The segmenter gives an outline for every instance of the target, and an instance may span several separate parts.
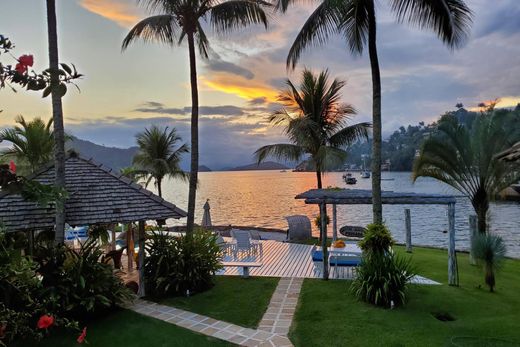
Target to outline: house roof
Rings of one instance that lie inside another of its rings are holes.
[[[517,142],[510,148],[496,155],[496,158],[500,160],[511,162],[516,161],[520,161],[520,142]]]
[[[86,159],[75,155],[69,155],[66,159],[66,186],[69,196],[65,204],[66,221],[70,226],[89,225],[99,223],[125,223],[150,220],[162,220],[170,218],[181,218],[187,216],[186,212],[180,209],[173,204],[159,197],[128,178],[90,159]],[[55,211],[54,206],[43,207],[34,202],[26,200],[19,194],[10,194],[6,192],[0,194],[0,221],[9,231],[54,228]],[[55,176],[54,165],[50,164],[29,178],[43,184],[53,184]]]
[[[306,204],[319,204],[323,203],[328,204],[372,204],[372,191],[359,189],[312,189],[296,196],[295,199],[304,199]],[[455,197],[446,195],[430,194],[424,194],[404,192],[382,191],[382,204],[452,204],[456,203]]]

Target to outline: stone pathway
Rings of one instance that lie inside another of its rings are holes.
[[[281,278],[275,292],[274,292],[267,310],[262,319],[259,325],[259,329],[286,336],[288,333],[292,322],[301,288],[303,282],[303,278]]]
[[[293,347],[287,336],[292,321],[303,280],[299,278],[282,278],[274,292],[267,310],[260,323],[258,330],[243,327],[187,311],[139,299],[130,309],[141,314],[168,322],[205,335],[228,341],[241,346],[278,347]]]

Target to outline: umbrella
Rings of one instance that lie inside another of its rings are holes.
[[[209,198],[204,205],[204,212],[201,225],[203,227],[211,227],[212,225],[210,211]]]

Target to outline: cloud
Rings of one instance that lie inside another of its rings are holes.
[[[178,115],[182,116],[191,114],[191,107],[187,106],[182,108],[174,108],[164,107],[163,103],[155,102],[148,102],[139,107],[133,110],[136,112],[145,113]],[[231,105],[220,105],[218,106],[199,106],[199,115],[206,115],[211,116],[215,115],[222,116],[236,116],[243,115],[244,113],[243,109],[239,107]]]
[[[233,63],[224,61],[220,59],[212,59],[207,63],[207,67],[210,71],[221,72],[225,72],[237,75],[245,78],[248,80],[252,80],[255,76],[253,72],[247,69]]]
[[[140,19],[142,15],[136,6],[132,1],[122,0],[81,0],[80,5],[87,10],[103,17],[116,23],[122,27],[127,28],[133,27]]]
[[[202,78],[202,81],[206,87],[218,91],[234,95],[247,100],[251,100],[261,98],[265,98],[271,102],[275,102],[277,97],[277,91],[260,81],[249,81],[242,78],[225,75],[212,75],[214,76]]]

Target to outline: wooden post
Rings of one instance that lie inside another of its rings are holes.
[[[133,265],[134,263],[134,256],[135,246],[133,238],[133,232],[132,225],[131,222],[128,226],[126,237],[127,241],[127,255],[128,271],[132,271],[134,267]],[[122,228],[124,229],[124,224],[122,224]]]
[[[34,230],[30,230],[28,233],[28,251],[30,256],[33,256],[34,252]]]
[[[455,204],[451,202],[448,206],[448,213],[449,231],[448,254],[448,284],[451,286],[459,286],[458,275],[457,262],[456,257],[455,234]]]
[[[116,250],[116,236],[115,227],[118,225],[116,224],[112,224],[111,227],[111,242],[112,250]]]
[[[320,212],[321,228],[320,233],[322,237],[322,242],[323,264],[323,279],[328,281],[329,273],[328,249],[327,246],[327,226],[326,219],[327,217],[326,204],[321,202],[320,207]]]
[[[411,253],[412,253],[412,244],[411,225],[411,218],[410,209],[406,209],[404,210],[405,214],[405,220],[406,240],[406,252]]]
[[[333,204],[333,215],[332,219],[333,223],[333,241],[336,241],[337,239],[337,205],[335,204]]]
[[[474,256],[473,245],[474,239],[477,233],[477,216],[475,215],[470,215],[469,218],[470,247],[469,260],[471,265],[475,265],[477,264],[476,260]]]
[[[145,221],[139,221],[139,282],[138,297],[140,298],[145,296],[145,281],[144,271],[145,249]]]

